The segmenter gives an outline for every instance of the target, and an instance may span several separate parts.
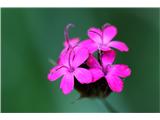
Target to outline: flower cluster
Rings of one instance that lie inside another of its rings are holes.
[[[95,93],[97,97],[101,95],[98,93],[102,93],[104,97],[105,96],[109,93],[111,92],[115,92],[120,93],[123,89],[123,79],[129,76],[130,76],[131,72],[130,68],[126,65],[122,64],[114,64],[116,53],[114,49],[116,49],[122,52],[126,52],[129,50],[126,44],[120,41],[116,41],[112,39],[117,35],[117,28],[114,26],[109,24],[105,24],[101,29],[93,27],[88,30],[88,39],[81,41],[80,42],[79,38],[74,38],[70,39],[68,36],[68,29],[74,25],[70,24],[66,26],[65,31],[65,37],[64,48],[60,54],[59,59],[58,57],[57,65],[53,67],[50,71],[48,75],[48,79],[51,81],[56,81],[59,77],[63,76],[60,84],[60,88],[61,88],[64,94],[69,94],[74,88],[78,90],[79,91],[81,95],[88,94],[88,96],[94,96]],[[109,91],[108,93],[105,91]]]

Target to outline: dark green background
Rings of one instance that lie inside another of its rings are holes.
[[[122,63],[127,64],[131,67],[132,71],[131,77],[125,79],[125,84],[123,92],[120,94],[113,93],[106,99],[118,112],[159,112],[159,102],[160,95],[159,91],[158,68],[159,64],[158,61],[159,53],[158,55],[159,39],[159,9],[146,8],[140,9],[123,9],[121,8],[117,9],[113,8],[107,9],[87,9],[81,8],[63,9],[65,8],[57,9],[16,9],[12,9],[2,8],[1,14],[2,22],[2,112],[109,112],[101,102],[97,99],[83,99],[73,103],[79,96],[78,92],[74,91],[70,94],[66,96],[62,94],[61,90],[59,88],[60,79],[52,83],[47,80],[47,75],[49,70],[52,66],[48,61],[48,59],[52,59],[56,60],[63,46],[64,37],[63,32],[65,26],[69,23],[73,23],[77,26],[70,31],[71,37],[75,37],[80,36],[81,40],[87,38],[86,30],[92,26],[100,27],[107,22],[116,25],[119,31],[116,39],[124,41],[129,46],[130,50],[128,53],[122,53],[118,52],[116,63]]]

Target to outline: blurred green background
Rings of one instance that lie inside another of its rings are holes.
[[[136,8],[124,8],[126,9],[118,8],[103,8],[99,9],[91,8],[90,9],[84,8],[55,8],[30,8],[26,9],[2,8],[1,12],[2,26],[2,86],[2,99],[1,104],[2,108],[2,112],[110,112],[99,99],[83,99],[76,101],[79,96],[78,92],[74,90],[71,94],[65,96],[59,88],[60,79],[54,82],[49,82],[47,79],[48,70],[53,66],[47,61],[50,59],[56,60],[63,46],[64,36],[64,28],[68,23],[72,23],[77,26],[70,31],[70,36],[75,37],[80,36],[81,39],[87,39],[87,29],[92,26],[100,27],[106,23],[110,23],[116,25],[119,31],[116,39],[124,41],[129,46],[130,50],[128,53],[122,53],[118,52],[116,63],[122,63],[127,64],[131,67],[132,71],[131,77],[125,79],[125,84],[123,92],[120,94],[112,93],[106,100],[119,112],[160,112],[160,98],[158,73],[159,59],[159,8],[142,8],[144,9]]]

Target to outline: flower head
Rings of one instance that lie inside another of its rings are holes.
[[[105,25],[102,29],[102,30],[98,28],[93,27],[88,30],[88,35],[89,39],[86,40],[81,43],[81,45],[88,48],[90,52],[91,53],[95,52],[98,48],[98,50],[106,51],[111,49],[112,48],[118,49],[119,51],[123,52],[127,52],[128,50],[128,48],[126,44],[120,41],[112,41],[113,39],[117,34],[117,28],[115,26],[107,24],[108,25]]]
[[[65,47],[60,56],[59,61],[57,66],[53,67],[48,75],[48,79],[51,81],[54,81],[60,77],[63,76],[62,80],[61,81],[60,87],[65,95],[66,94],[70,93],[73,90],[74,86],[74,76],[80,83],[84,84],[85,83],[90,83],[92,81],[92,77],[90,71],[84,68],[78,67],[85,61],[86,61],[89,55],[88,50],[85,48],[81,48],[83,47],[78,46],[76,42],[71,41],[71,44],[70,41],[66,41],[69,43],[65,43]],[[76,43],[76,45],[72,45],[75,44]]]
[[[81,42],[78,38],[74,38],[70,39],[68,33],[69,28],[74,27],[72,26],[74,25],[71,24],[67,25],[64,31],[65,37],[64,47],[58,59],[57,64],[57,65],[53,67],[50,71],[48,75],[48,79],[51,81],[55,81],[56,80],[62,76],[62,79],[60,85],[60,90],[61,88],[64,94],[69,94],[74,88],[80,92],[81,96],[85,96],[89,97],[93,96],[100,97],[104,97],[108,96],[111,92],[115,92],[120,93],[123,89],[123,79],[131,75],[131,70],[127,65],[121,64],[114,64],[115,59],[116,55],[115,51],[111,48],[115,48],[122,52],[127,52],[128,48],[126,44],[122,42],[118,41],[112,41],[115,36],[116,36],[117,32],[117,30],[115,26],[107,24],[101,29],[103,30],[93,27],[88,30],[88,33],[89,39],[85,40]],[[96,51],[98,54],[98,58],[94,57],[93,53]]]
[[[121,78],[125,78],[129,76],[130,76],[131,72],[130,68],[126,65],[122,64],[113,64],[113,63],[115,59],[115,55],[116,55],[114,51],[113,50],[109,50],[109,51],[104,52],[101,57],[101,66],[99,63],[91,54],[88,60],[87,61],[87,65],[92,69],[90,69],[93,76],[94,81],[96,81],[102,77],[106,77],[105,78],[109,86],[113,92],[121,92],[123,88],[123,80],[122,82]]]

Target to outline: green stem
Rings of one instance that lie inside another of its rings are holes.
[[[54,59],[49,59],[49,63],[51,63],[54,67],[56,65],[56,61],[52,60]]]
[[[105,108],[111,112],[118,113],[117,109],[116,111],[115,109],[109,102],[102,98],[103,99],[100,99],[103,104],[105,107]]]

